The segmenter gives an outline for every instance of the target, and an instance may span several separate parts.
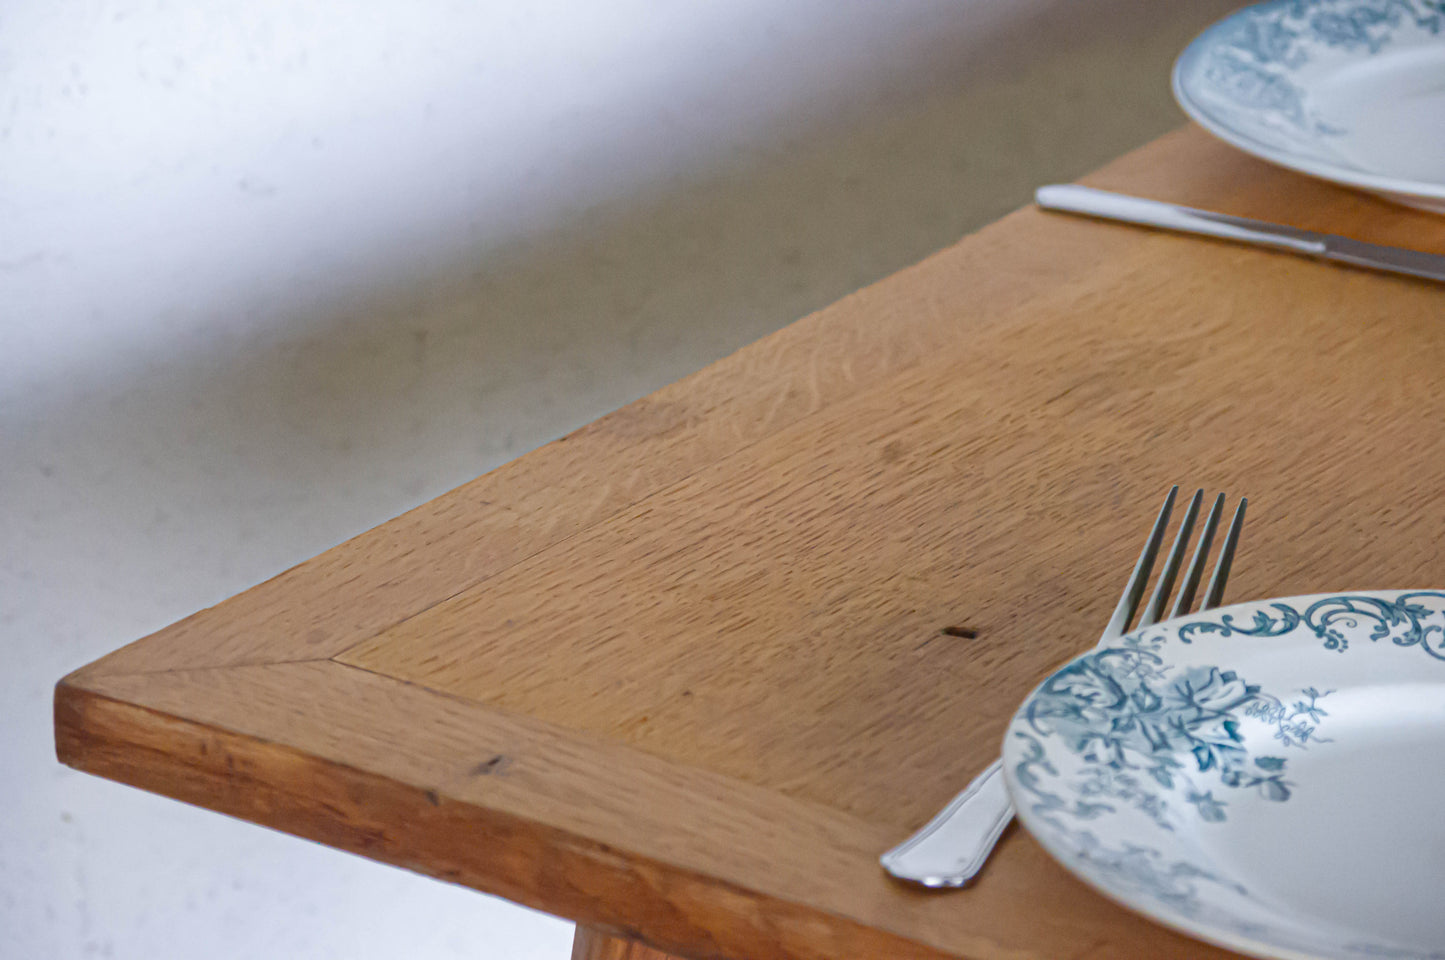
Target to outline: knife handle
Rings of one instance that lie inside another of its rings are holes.
[[[1041,186],[1036,192],[1036,204],[1042,208],[1128,222],[1153,227],[1275,247],[1313,256],[1323,256],[1328,253],[1326,239],[1321,235],[1265,222],[1213,213],[1156,201],[1122,195],[1073,184]]]

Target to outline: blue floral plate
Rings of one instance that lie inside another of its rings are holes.
[[[1163,924],[1213,943],[1261,958],[1445,960],[1445,615],[1445,592],[1416,590],[1326,594],[1242,604],[1183,617],[1133,632],[1067,664],[1026,699],[1007,732],[1002,756],[1008,788],[1022,824],[1068,869],[1109,897]]]
[[[1179,57],[1173,74],[1174,95],[1187,114],[1215,135],[1266,160],[1332,181],[1373,191],[1405,204],[1445,213],[1445,0],[1274,0],[1241,10],[1206,30]]]

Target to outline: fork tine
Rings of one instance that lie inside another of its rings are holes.
[[[1148,577],[1161,544],[1178,490],[1175,484],[1169,491],[1151,532],[1116,608],[1102,635],[1101,641],[1122,636],[1142,597]]]
[[[1139,627],[1149,626],[1159,621],[1177,575],[1202,503],[1203,490],[1199,488],[1193,496],[1182,519],[1172,548],[1156,582],[1155,589],[1138,623]]]
[[[1205,610],[1217,607],[1222,599],[1240,534],[1248,499],[1242,498],[1234,514],[1229,530],[1221,547],[1219,557],[1201,608]]]
[[[1225,494],[1221,492],[1217,496],[1206,519],[1202,533],[1186,573],[1184,581],[1169,616],[1173,618],[1189,612],[1202,577],[1209,550],[1221,518],[1225,500]]]

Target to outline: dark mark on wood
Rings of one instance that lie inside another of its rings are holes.
[[[473,776],[483,776],[490,775],[502,772],[508,764],[508,759],[503,755],[496,755],[473,768],[471,772]]]
[[[426,799],[434,806],[440,806],[441,802],[440,795],[436,789],[426,790]]]
[[[973,628],[965,626],[947,626],[942,629],[941,633],[946,636],[970,639],[975,639],[978,635],[978,631]]]

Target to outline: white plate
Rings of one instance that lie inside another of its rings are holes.
[[[1132,633],[1074,661],[1050,677],[1027,699],[1010,725],[1002,752],[1007,784],[1021,822],[1057,860],[1085,881],[1130,909],[1206,941],[1263,958],[1442,960],[1445,956],[1445,591],[1386,591],[1319,595],[1243,604],[1181,618]]]
[[[1209,28],[1187,47],[1174,66],[1173,91],[1183,110],[1213,134],[1263,159],[1332,181],[1373,191],[1400,203],[1445,213],[1445,5],[1438,0],[1274,0],[1244,9]]]

